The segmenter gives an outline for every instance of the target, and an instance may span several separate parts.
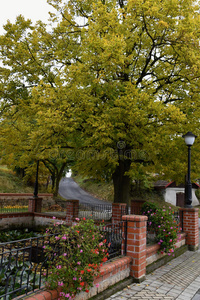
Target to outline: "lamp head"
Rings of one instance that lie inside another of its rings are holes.
[[[192,146],[195,140],[196,137],[198,137],[191,132],[187,132],[184,136],[183,134],[183,137],[187,146]]]

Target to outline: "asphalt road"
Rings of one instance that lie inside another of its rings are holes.
[[[68,178],[66,177],[61,179],[59,187],[59,192],[60,196],[66,199],[75,199],[80,201],[80,203],[101,204],[110,204],[110,203],[96,198],[91,195],[79,187],[79,185],[70,177]]]

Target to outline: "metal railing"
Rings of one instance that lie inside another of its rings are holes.
[[[101,226],[100,229],[103,234],[103,235],[106,240],[106,244],[108,248],[108,255],[109,253],[108,259],[111,259],[119,256],[122,255],[122,249],[123,251],[123,255],[126,255],[127,241],[127,222],[125,221],[121,221],[121,222],[113,224],[108,224],[104,226]]]
[[[48,268],[47,259],[49,260],[45,254],[44,249],[45,241],[45,237],[41,235],[41,237],[19,240],[0,244],[0,298],[1,300],[6,299],[4,300],[12,299],[20,295],[28,294],[27,293],[39,288],[39,290],[43,284],[44,286],[44,281],[48,274]],[[52,258],[53,261],[53,255]]]
[[[83,218],[83,217],[92,219],[97,221],[103,221],[101,220],[107,221],[111,220],[112,216],[112,205],[108,204],[100,204],[94,205],[87,203],[80,203],[79,206],[79,214],[78,212],[79,218]]]
[[[52,245],[54,248],[51,258],[45,253],[45,244],[46,236],[41,236],[39,237],[19,240],[0,244],[0,300],[8,300],[17,297],[21,298],[29,292],[33,292],[37,289],[41,289],[41,287],[45,285],[45,282],[48,276],[48,267],[49,261],[53,261],[55,258],[54,254],[57,253],[59,256],[59,249],[57,249],[58,245]],[[122,254],[121,250],[123,246],[123,254],[126,255],[127,226],[127,222],[120,222],[115,224],[102,225],[98,227],[102,234],[102,239],[106,239],[106,244],[108,248],[109,260]],[[49,242],[50,237],[57,234],[52,234],[47,237]]]
[[[15,200],[11,199],[6,199],[4,200],[0,200],[0,213],[5,213],[22,212],[27,212],[28,210],[28,200],[26,199]]]

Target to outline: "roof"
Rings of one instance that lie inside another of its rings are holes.
[[[154,188],[159,189],[165,189],[170,187],[170,188],[174,187],[175,188],[184,188],[185,186],[185,184],[183,183],[176,185],[176,182],[174,181],[169,182],[164,180],[159,180],[154,183]],[[198,189],[199,187],[200,189],[200,185],[197,183],[192,183],[192,188]]]

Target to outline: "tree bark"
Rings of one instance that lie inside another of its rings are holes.
[[[115,172],[114,172],[112,177],[114,186],[114,203],[127,203],[127,205],[130,205],[130,198],[129,200],[130,192],[130,177],[124,174],[130,170],[131,161],[128,159],[124,159],[126,160],[119,160],[119,164],[116,168]]]

